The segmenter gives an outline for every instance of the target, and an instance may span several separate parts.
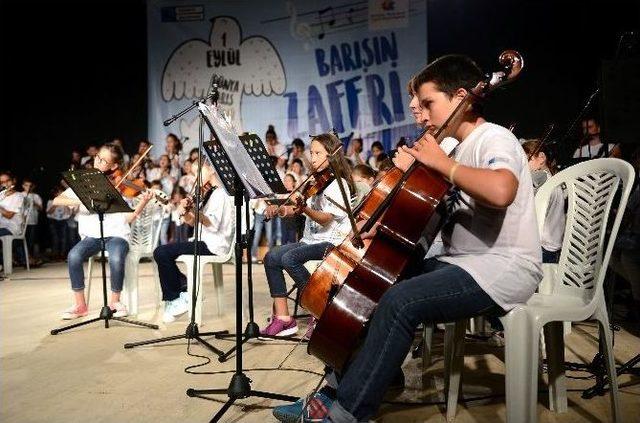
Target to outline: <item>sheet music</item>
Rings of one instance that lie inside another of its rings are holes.
[[[273,192],[262,176],[251,158],[241,142],[235,130],[231,124],[219,111],[215,105],[207,105],[200,102],[198,106],[203,115],[206,117],[206,121],[211,127],[212,132],[217,136],[218,140],[227,154],[247,191],[250,198],[258,198],[272,195]]]

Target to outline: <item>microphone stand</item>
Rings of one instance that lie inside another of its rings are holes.
[[[600,88],[598,86],[588,98],[583,107],[571,124],[564,135],[559,142],[562,142],[568,139],[578,122],[584,115],[587,109],[588,109],[596,95],[600,94]],[[619,59],[623,44],[623,40],[628,36],[634,36],[634,32],[624,32],[619,37],[612,67],[615,68],[616,65]],[[603,157],[608,157],[608,144],[605,140],[601,149],[604,153]],[[589,158],[591,158],[591,150],[588,146]],[[578,148],[583,148],[580,144]]]
[[[228,330],[221,331],[200,333],[195,318],[195,309],[197,300],[199,271],[199,251],[198,246],[199,242],[199,232],[201,196],[202,154],[204,133],[203,126],[203,117],[200,116],[198,157],[199,166],[198,169],[198,175],[196,176],[194,212],[195,216],[194,229],[194,256],[192,269],[193,273],[193,282],[191,304],[191,318],[184,334],[155,339],[124,344],[125,349],[133,348],[137,346],[153,344],[180,339],[194,339],[220,357],[224,356],[224,352],[218,349],[203,339],[202,336],[220,336],[228,333]],[[198,103],[210,100],[214,103],[217,101],[218,95],[217,84],[213,83],[209,94],[205,97],[194,102],[189,106],[180,112],[165,121],[163,125],[168,126],[182,116],[197,107]]]

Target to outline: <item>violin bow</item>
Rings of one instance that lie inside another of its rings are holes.
[[[550,136],[553,131],[555,124],[551,123],[547,128],[537,148],[533,151],[529,157],[530,158],[536,156],[542,149],[545,144],[548,140]]]
[[[334,152],[328,157],[330,166],[332,167],[345,207],[338,207],[345,211],[349,219],[354,235],[352,242],[355,247],[360,248],[365,247],[361,237],[360,232],[357,227],[351,206],[351,202],[346,193],[342,180],[343,176],[346,172],[344,172],[343,165],[344,162],[340,160],[336,160],[336,155],[342,148],[341,142]],[[332,134],[338,139],[340,139],[334,129],[331,130]],[[332,203],[337,205],[335,201],[331,200],[327,195],[327,197]]]
[[[153,145],[150,145],[146,150],[138,159],[129,169],[115,186],[115,188],[118,188],[123,181],[127,178],[135,168],[144,158],[153,147]]]

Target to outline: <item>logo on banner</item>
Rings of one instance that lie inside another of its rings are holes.
[[[162,96],[165,101],[195,99],[205,96],[209,93],[211,81],[215,78],[218,85],[219,95],[218,106],[229,118],[239,132],[243,132],[242,115],[242,99],[244,95],[261,96],[282,95],[286,89],[286,78],[283,64],[277,51],[271,42],[263,36],[253,36],[243,39],[241,27],[235,18],[225,16],[213,18],[209,40],[191,39],[178,46],[169,57],[165,66],[162,77]],[[183,138],[188,137],[191,142],[195,141],[192,130],[193,122],[180,122],[180,129],[190,133],[181,134]]]

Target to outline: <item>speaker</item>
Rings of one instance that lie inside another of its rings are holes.
[[[625,143],[640,144],[640,58],[627,58],[603,62],[600,82],[601,102],[601,127],[602,139],[610,143]]]

